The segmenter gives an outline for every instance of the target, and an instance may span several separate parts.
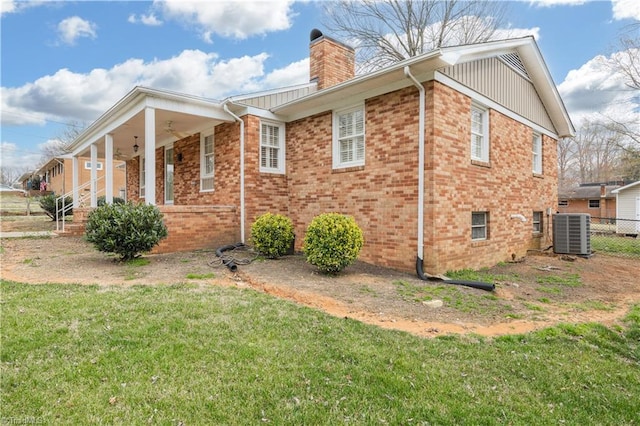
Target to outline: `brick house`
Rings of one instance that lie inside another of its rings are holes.
[[[71,192],[73,187],[73,159],[69,156],[57,156],[51,158],[31,174],[40,176],[41,180],[47,183],[47,190],[58,196]],[[122,198],[126,198],[125,185],[126,180],[125,161],[114,160],[112,165],[113,187],[115,190],[114,196]],[[90,193],[91,168],[91,159],[88,157],[78,157],[78,182],[80,186],[81,195]],[[101,158],[97,158],[97,190],[100,195],[104,192],[105,182],[104,160]]]
[[[314,29],[310,46],[310,83],[217,101],[141,87],[135,88],[94,123],[73,143],[73,156],[105,157],[107,163],[115,150],[127,153],[127,197],[157,205],[164,214],[170,236],[156,249],[161,252],[219,246],[249,239],[250,224],[263,212],[283,213],[293,220],[297,237],[296,248],[300,250],[305,230],[313,217],[326,211],[353,215],[364,232],[365,242],[359,259],[374,264],[411,272],[418,263],[433,274],[455,269],[489,266],[551,243],[550,215],[557,205],[557,174],[556,143],[559,137],[572,136],[574,129],[535,42],[531,37],[439,49],[364,75],[354,75],[354,50]],[[107,199],[113,195],[113,188],[107,188]]]
[[[611,192],[624,185],[623,181],[619,183],[591,183],[583,184],[573,188],[559,192],[558,199],[558,206],[557,211],[560,213],[587,213],[596,218],[604,219],[616,217],[616,194]]]

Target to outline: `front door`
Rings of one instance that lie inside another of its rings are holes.
[[[167,146],[165,149],[165,180],[164,184],[165,190],[165,204],[173,204],[174,200],[174,153],[173,146]]]

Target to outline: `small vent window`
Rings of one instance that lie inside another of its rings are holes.
[[[530,79],[530,78],[523,63],[521,61],[518,54],[514,52],[515,53],[511,53],[500,55],[500,59],[505,63],[510,66],[523,75],[527,78]]]

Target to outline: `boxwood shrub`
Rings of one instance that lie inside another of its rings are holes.
[[[277,258],[287,253],[294,239],[294,228],[291,219],[283,215],[279,214],[265,213],[257,218],[251,228],[251,238],[254,248],[263,255],[269,258]]]
[[[315,217],[309,225],[306,232],[303,249],[307,262],[318,267],[323,273],[336,274],[356,260],[364,242],[362,231],[353,217],[336,213],[326,213]]]
[[[163,220],[162,214],[156,206],[141,203],[137,204],[128,202],[124,203],[105,204],[95,209],[89,214],[85,233],[87,241],[91,242],[99,251],[117,254],[121,260],[125,261],[138,257],[141,253],[148,252],[164,238],[169,234]]]

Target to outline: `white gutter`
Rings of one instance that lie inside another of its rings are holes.
[[[419,90],[419,145],[418,180],[418,224],[417,239],[418,237],[417,252],[418,260],[421,264],[424,258],[423,254],[424,250],[424,169],[425,133],[425,90],[422,84],[411,74],[409,66],[404,66],[404,72],[405,76],[410,79]]]
[[[230,101],[226,101],[222,104],[224,111],[231,115],[234,119],[240,123],[240,205],[241,235],[241,242],[245,244],[245,187],[244,164],[244,121],[239,117],[229,110],[227,105]]]

